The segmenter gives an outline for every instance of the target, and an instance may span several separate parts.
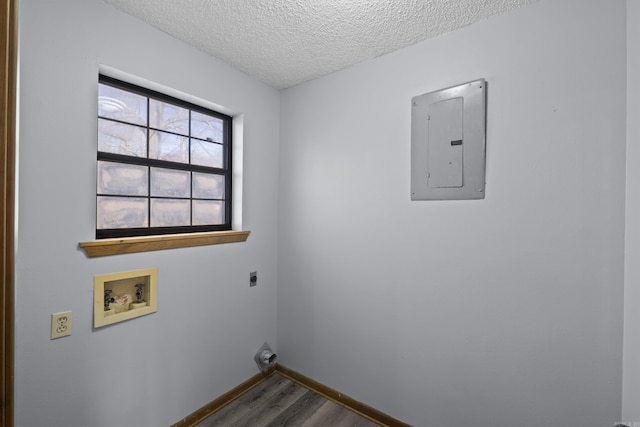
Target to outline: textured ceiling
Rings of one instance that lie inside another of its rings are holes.
[[[128,13],[278,89],[289,87],[418,42],[471,24],[485,18],[502,13],[539,0],[119,0],[104,0]]]

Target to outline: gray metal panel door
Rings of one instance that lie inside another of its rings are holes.
[[[454,98],[438,102],[429,105],[428,112],[428,187],[441,188],[462,187],[463,183],[463,98]]]
[[[454,200],[483,199],[485,195],[485,146],[486,124],[486,83],[483,78],[468,83],[412,97],[411,141],[411,200]]]

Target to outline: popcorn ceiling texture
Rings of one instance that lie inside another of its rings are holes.
[[[337,71],[357,63],[468,25],[483,19],[540,0],[281,0],[277,1],[235,0],[104,0],[120,9],[276,88],[281,89]]]

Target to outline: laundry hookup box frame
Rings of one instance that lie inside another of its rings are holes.
[[[158,267],[153,268],[106,274],[94,276],[94,329],[157,312]]]

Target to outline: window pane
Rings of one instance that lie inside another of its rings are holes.
[[[191,184],[189,171],[185,171],[159,168],[152,167],[151,170],[151,196],[168,197],[190,197],[190,188]]]
[[[110,118],[130,123],[146,125],[147,121],[147,98],[130,92],[119,89],[103,84],[99,84],[98,93],[98,115],[102,117]]]
[[[223,146],[219,144],[191,139],[191,164],[206,166],[219,168],[223,168]]]
[[[148,167],[103,161],[98,161],[98,181],[97,190],[98,194],[141,196],[148,196]]]
[[[225,189],[225,177],[221,175],[206,174],[193,172],[193,188],[192,197],[195,198],[218,199],[224,199]]]
[[[191,136],[194,137],[211,141],[219,142],[223,142],[223,121],[218,118],[193,111],[192,110],[191,125]]]
[[[98,150],[104,152],[140,157],[146,157],[146,128],[142,128],[137,126],[123,124],[103,119],[99,119],[98,124]]]
[[[220,201],[213,201],[193,200],[193,225],[215,225],[224,224],[224,202]]]
[[[158,131],[150,130],[149,151],[149,158],[184,163],[189,163],[189,151],[188,138]]]
[[[147,199],[143,198],[135,198],[109,197],[99,196],[97,199],[97,229],[112,229],[127,228],[148,227],[148,214]]]
[[[168,199],[151,199],[151,227],[185,226],[190,225],[190,200]]]
[[[185,135],[188,135],[189,127],[189,110],[175,105],[152,99],[150,99],[149,107],[150,109],[150,126],[155,128]]]
[[[195,227],[199,230],[230,229],[231,191],[226,191],[232,176],[230,157],[232,143],[228,126],[232,126],[232,118],[216,111],[105,76],[100,75],[98,86],[98,130],[96,195],[98,208],[96,229],[98,238],[171,233],[179,229],[187,232]]]

